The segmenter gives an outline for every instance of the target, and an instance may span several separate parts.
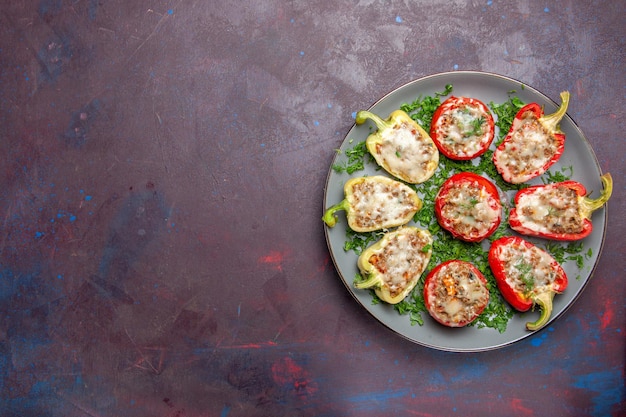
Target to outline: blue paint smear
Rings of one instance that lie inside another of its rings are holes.
[[[225,405],[221,412],[220,417],[227,417],[230,411],[230,406]]]
[[[71,116],[70,122],[62,136],[65,141],[71,145],[78,147],[82,146],[87,141],[90,128],[99,115],[102,105],[98,99],[95,99],[75,112]]]
[[[621,370],[597,372],[579,376],[573,386],[582,389],[592,391],[597,393],[592,400],[593,404],[592,417],[602,417],[611,415],[614,408],[619,408],[619,405],[623,403],[624,399],[624,383]]]
[[[170,212],[165,206],[159,193],[146,191],[141,193],[135,193],[129,196],[127,200],[123,202],[119,211],[110,224],[108,241],[104,249],[99,268],[98,276],[105,281],[116,278],[124,278],[133,265],[141,255],[147,245],[162,232],[165,226],[165,219],[170,217]]]
[[[374,409],[379,411],[383,411],[390,407],[394,406],[396,403],[395,399],[405,397],[411,393],[406,389],[396,391],[392,390],[387,390],[379,392],[372,392],[354,395],[346,398],[348,402],[353,403],[354,410],[367,411]]]
[[[44,44],[39,50],[37,54],[38,61],[40,65],[40,72],[39,79],[42,81],[54,83],[62,73],[65,65],[69,62],[73,55],[69,38],[65,38],[63,39],[55,36],[44,43]]]
[[[100,0],[90,0],[88,8],[88,16],[89,20],[94,21],[96,18]]]
[[[41,0],[38,7],[38,13],[41,18],[46,19],[58,14],[59,14],[62,9],[63,4],[62,0]]]

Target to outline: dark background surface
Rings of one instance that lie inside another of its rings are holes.
[[[616,416],[624,412],[624,171],[624,1],[308,1],[201,1],[43,0],[2,2],[0,13],[0,403],[1,416],[486,416]],[[573,92],[569,112],[592,144],[603,172],[611,172],[615,181],[603,254],[587,289],[566,314],[545,330],[504,349],[473,354],[441,352],[407,342],[371,318],[351,297],[333,268],[320,221],[325,180],[336,149],[353,123],[353,111],[368,107],[384,94],[418,77],[452,70],[480,70],[506,75],[536,88],[555,100],[563,89]]]

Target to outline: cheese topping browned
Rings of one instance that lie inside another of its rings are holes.
[[[468,237],[485,234],[500,216],[500,210],[499,202],[492,197],[483,187],[476,183],[466,181],[460,183],[458,187],[450,188],[444,196],[444,203],[442,207],[441,215],[447,219],[451,227],[460,235]]]
[[[420,132],[412,126],[405,122],[397,125],[392,129],[388,129],[381,131],[382,142],[377,144],[374,157],[378,160],[380,165],[388,168],[389,172],[412,183],[416,183],[423,182],[431,176],[439,162],[439,155],[436,147],[430,138],[423,138]]]
[[[516,183],[524,182],[536,176],[537,171],[542,173],[544,167],[558,152],[559,144],[556,138],[538,121],[533,112],[529,111],[525,113],[521,119],[514,122],[514,130],[509,140],[503,143],[503,149],[496,149],[494,156],[499,162],[497,166],[505,180]]]
[[[409,229],[405,229],[393,234],[387,243],[369,257],[368,262],[373,265],[380,274],[391,295],[394,297],[401,293],[406,289],[407,285],[413,282],[415,278],[423,273],[430,258],[430,252],[424,248],[433,243],[430,235],[413,231]]]
[[[489,301],[489,291],[484,283],[476,274],[469,263],[461,261],[454,261],[443,265],[428,279],[425,290],[426,297],[425,303],[431,316],[441,323],[453,327],[463,326],[474,320],[484,309]]]
[[[475,155],[483,148],[483,144],[491,138],[489,136],[490,132],[485,118],[489,116],[478,106],[465,105],[463,106],[454,108],[443,114],[437,126],[437,136],[440,140],[441,146],[443,146],[451,153],[460,157]]]
[[[406,185],[394,180],[380,176],[376,176],[352,183],[352,192],[346,196],[354,210],[352,221],[354,226],[360,229],[374,229],[397,226],[406,223],[421,207],[421,201],[416,197],[416,193]]]
[[[522,225],[531,230],[542,233],[562,234],[571,234],[580,233],[583,229],[583,219],[580,214],[580,209],[577,191],[562,185],[556,185],[543,187],[532,193],[522,194],[517,202],[516,209],[519,214],[519,219]]]

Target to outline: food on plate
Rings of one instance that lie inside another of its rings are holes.
[[[424,283],[424,303],[429,313],[437,322],[450,327],[463,327],[475,320],[483,311],[489,303],[489,291],[485,277],[473,264],[460,260],[450,260],[436,266],[427,276]]]
[[[375,293],[381,300],[390,304],[396,304],[403,300],[414,288],[425,269],[432,254],[432,237],[428,231],[411,226],[407,226],[385,234],[382,239],[365,249],[359,257],[357,264],[363,279],[354,282],[355,287],[361,289],[374,289]]]
[[[491,235],[499,227],[502,216],[502,209],[498,189],[491,181],[479,175],[469,172],[462,172],[454,175],[444,182],[435,199],[435,214],[441,227],[447,230],[456,238],[470,242],[478,242]]]
[[[486,152],[493,140],[495,130],[493,117],[487,106],[479,100],[474,98],[451,96],[442,103],[433,114],[430,131],[430,135],[439,151],[448,158],[456,160],[470,160]]]
[[[506,236],[492,242],[488,256],[488,261],[496,281],[497,286],[503,297],[512,307],[521,312],[527,311],[536,304],[540,307],[541,313],[538,321],[526,323],[526,328],[532,331],[540,329],[547,324],[552,312],[554,295],[562,292],[567,288],[568,280],[565,272],[559,263],[548,253],[529,242],[517,236]]]
[[[533,236],[555,240],[573,241],[586,238],[592,231],[591,213],[606,204],[612,193],[612,176],[608,173],[601,176],[604,188],[597,200],[588,198],[585,186],[579,182],[570,180],[551,184],[534,186],[518,191],[514,200],[515,206],[511,211],[509,217],[509,224],[512,229],[523,235]]]
[[[522,183],[539,176],[546,172],[550,166],[557,162],[564,150],[565,142],[565,135],[560,129],[559,124],[566,113],[569,101],[569,92],[565,91],[560,94],[562,102],[556,112],[546,116],[541,106],[536,103],[530,103],[521,108],[514,118],[510,129],[503,141],[495,150],[493,156],[494,165],[505,181],[516,184]]]
[[[401,110],[397,110],[391,113],[388,119],[384,120],[372,112],[364,110],[357,112],[355,121],[358,126],[370,119],[375,123],[377,130],[369,135],[366,140],[366,146],[378,165],[397,178],[412,184],[417,184],[426,181],[434,174],[439,162],[439,153],[428,133],[405,112]]]
[[[327,209],[322,219],[330,227],[334,227],[337,220],[335,213],[342,210],[346,212],[348,227],[357,232],[367,232],[400,226],[409,222],[415,214],[422,206],[422,201],[414,190],[405,184],[385,176],[369,176],[349,179],[344,185],[344,200]]]

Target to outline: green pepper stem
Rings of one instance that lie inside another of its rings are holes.
[[[335,214],[337,211],[348,210],[350,206],[348,200],[344,199],[339,203],[329,208],[324,214],[322,218],[326,225],[332,228],[336,225],[337,218]]]
[[[381,281],[380,277],[376,274],[369,274],[369,275],[365,280],[361,281],[355,281],[354,284],[355,288],[360,289],[366,289],[377,286],[379,285]]]
[[[363,110],[357,112],[355,119],[355,123],[358,125],[364,124],[367,119],[371,119],[376,125],[379,130],[381,130],[388,126],[387,122],[377,115],[369,111]]]
[[[611,196],[613,187],[613,182],[610,173],[607,173],[601,176],[601,180],[604,188],[600,195],[600,197],[596,199],[592,199],[585,197],[581,198],[579,202],[580,212],[582,217],[587,219],[591,217],[592,212],[600,208],[608,201]]]
[[[564,91],[560,93],[560,95],[562,101],[559,107],[556,112],[549,115],[545,115],[540,118],[540,120],[544,126],[553,132],[560,132],[559,124],[562,119],[566,114],[569,102],[570,95],[568,91]]]
[[[553,300],[555,293],[552,291],[548,291],[538,294],[534,299],[535,304],[539,306],[541,310],[540,316],[538,320],[534,322],[530,322],[526,323],[526,328],[531,331],[535,331],[540,329],[547,324],[552,312],[553,308]]]

